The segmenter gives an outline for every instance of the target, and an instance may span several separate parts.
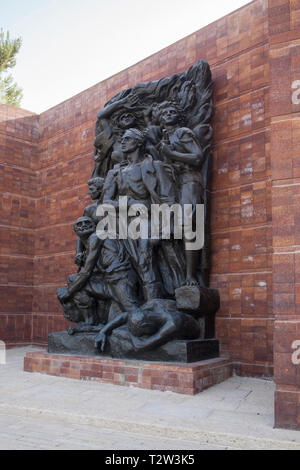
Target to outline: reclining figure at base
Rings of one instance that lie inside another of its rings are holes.
[[[105,325],[98,334],[95,339],[95,346],[102,352],[104,352],[107,344],[108,335],[112,333],[117,329],[123,326],[122,331],[123,342],[114,341],[110,346],[114,355],[129,355],[136,351],[145,351],[155,349],[163,345],[169,341],[177,339],[198,339],[201,333],[201,329],[198,321],[191,315],[178,311],[175,300],[158,299],[148,302],[133,312],[123,312]]]

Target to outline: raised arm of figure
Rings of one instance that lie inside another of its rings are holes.
[[[183,153],[179,151],[174,150],[171,146],[164,142],[161,142],[160,147],[162,153],[168,158],[174,161],[187,164],[196,167],[201,167],[203,160],[203,154],[198,144],[192,139],[184,142],[184,146],[187,151]]]
[[[125,104],[126,100],[126,98],[123,98],[114,102],[109,105],[105,106],[102,110],[98,112],[97,117],[98,115],[98,119],[106,119],[110,117],[112,113],[113,113],[119,109],[119,108]]]

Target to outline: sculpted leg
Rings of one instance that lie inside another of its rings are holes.
[[[186,278],[185,285],[198,285],[198,282],[196,276],[197,268],[199,264],[200,258],[200,252],[195,250],[196,251],[193,251],[185,250],[186,266]]]
[[[192,205],[193,209],[192,214],[192,228],[194,232],[196,228],[196,206],[202,202],[201,197],[201,189],[194,182],[189,184],[183,184],[181,191],[181,205],[183,209],[186,204]],[[190,239],[184,239],[185,250],[186,270],[186,278],[185,285],[198,285],[197,276],[197,268],[199,267],[201,250],[187,250],[186,244],[195,241]]]

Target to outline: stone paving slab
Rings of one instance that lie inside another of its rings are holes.
[[[0,449],[115,449],[144,450],[159,449],[166,450],[191,449],[300,449],[300,432],[273,428],[274,385],[272,381],[257,379],[234,377],[195,396],[186,396],[173,393],[147,390],[89,381],[81,381],[32,373],[23,372],[23,358],[27,352],[41,350],[41,348],[25,347],[7,350],[7,365],[0,365]]]

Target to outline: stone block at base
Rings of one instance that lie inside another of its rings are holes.
[[[186,364],[174,363],[164,363],[129,360],[124,360],[100,357],[74,356],[60,355],[40,352],[42,353],[27,353],[24,359],[24,370],[28,372],[37,372],[51,375],[84,380],[90,380],[119,385],[130,386],[154,390],[169,391],[185,394],[193,395],[227,379],[232,376],[232,361],[226,358],[218,358]]]
[[[123,329],[119,327],[109,339],[110,343],[110,352],[109,357],[125,359],[132,359],[146,361],[171,362],[177,362],[190,363],[219,357],[219,341],[215,339],[177,340],[171,341],[153,351],[145,351],[129,352],[125,349],[119,348],[120,338],[126,345],[126,336],[122,337]],[[94,345],[96,334],[88,333],[78,333],[74,335],[70,335],[65,331],[48,334],[48,352],[52,354],[59,354],[104,357],[96,350]]]

